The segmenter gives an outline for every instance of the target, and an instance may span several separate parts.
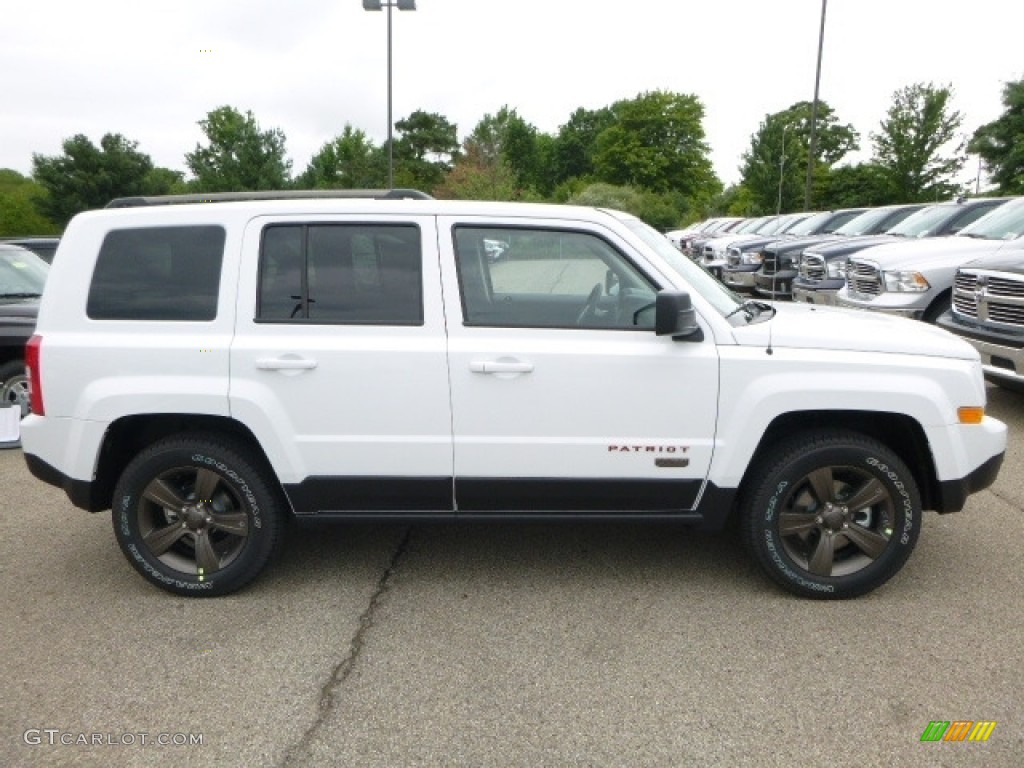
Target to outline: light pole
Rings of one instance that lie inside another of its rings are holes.
[[[783,191],[784,172],[785,156],[785,137],[788,124],[783,124],[782,129],[781,152],[779,178],[778,196],[777,205],[777,215],[781,214],[781,210]]]
[[[817,60],[815,84],[810,125],[809,149],[806,180],[804,208],[805,211],[810,210],[813,167],[816,150],[816,124],[819,99],[819,91],[821,67],[827,0],[822,0],[821,16]]]
[[[393,164],[392,115],[392,28],[391,13],[393,6],[402,11],[416,11],[415,0],[363,0],[363,9],[369,11],[380,11],[383,7],[387,7],[387,133],[388,155],[388,189],[394,188]]]

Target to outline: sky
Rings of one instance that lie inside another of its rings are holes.
[[[357,0],[0,0],[0,166],[30,175],[33,154],[60,155],[62,140],[83,133],[96,144],[105,133],[121,133],[161,166],[187,172],[183,156],[205,140],[197,122],[224,104],[253,113],[261,128],[281,128],[296,175],[319,149],[350,123],[380,145],[387,137],[387,12],[367,12]],[[641,2],[563,0],[416,0],[416,12],[392,11],[393,114],[396,121],[418,109],[440,113],[457,126],[460,142],[483,117],[507,105],[543,133],[555,134],[577,108],[596,109],[655,89],[696,95],[705,107],[704,129],[716,172],[726,185],[739,181],[741,156],[764,117],[813,96],[822,4],[821,0],[645,0]],[[1024,3],[1019,0],[833,0],[827,4],[819,96],[861,134],[861,152],[846,159],[855,162],[870,158],[870,133],[877,131],[896,90],[918,82],[951,85],[965,134],[1001,116],[1003,84],[1024,77]],[[969,180],[978,170],[972,163],[965,172]]]

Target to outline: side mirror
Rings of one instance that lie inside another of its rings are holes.
[[[655,298],[655,331],[658,336],[670,335],[675,339],[686,339],[692,341],[699,341],[703,339],[703,334],[700,327],[696,321],[696,314],[692,306],[690,295],[686,291],[665,290],[658,293]]]

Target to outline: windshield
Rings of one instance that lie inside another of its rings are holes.
[[[735,234],[743,234],[752,232],[756,232],[768,222],[770,221],[770,217],[761,217],[748,220],[736,228],[733,232]]]
[[[958,236],[1000,240],[1011,240],[1021,236],[1024,231],[1024,198],[1006,203],[963,229]]]
[[[914,213],[895,226],[886,231],[886,233],[905,237],[916,238],[925,237],[934,231],[952,216],[958,214],[958,206],[952,205],[935,205],[923,209]]]
[[[635,234],[639,237],[680,275],[690,286],[694,292],[698,293],[711,304],[724,316],[732,312],[742,303],[741,299],[703,268],[677,250],[670,242],[647,224],[633,217],[622,218],[623,223]]]
[[[798,237],[806,235],[814,234],[832,218],[833,213],[825,211],[811,215],[788,230],[787,233]]]
[[[835,230],[835,234],[853,237],[868,234],[874,232],[878,224],[892,215],[892,209],[881,208],[867,211],[855,217]]]
[[[11,246],[0,248],[0,297],[41,296],[49,266],[35,254],[25,249]]]

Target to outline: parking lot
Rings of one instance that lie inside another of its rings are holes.
[[[701,535],[667,525],[350,525],[295,528],[282,558],[251,588],[224,599],[176,598],[148,586],[124,560],[114,541],[108,514],[89,515],[71,507],[61,492],[31,479],[18,450],[0,451],[0,571],[4,600],[0,612],[0,764],[7,766],[564,766],[569,765],[1020,766],[1024,761],[1024,571],[1020,559],[1024,503],[1024,397],[990,387],[990,412],[1010,424],[1010,449],[996,486],[972,497],[963,513],[928,516],[911,562],[888,585],[857,601],[824,604],[793,598],[772,586],[729,536]],[[930,721],[996,721],[987,742],[920,742]]]

